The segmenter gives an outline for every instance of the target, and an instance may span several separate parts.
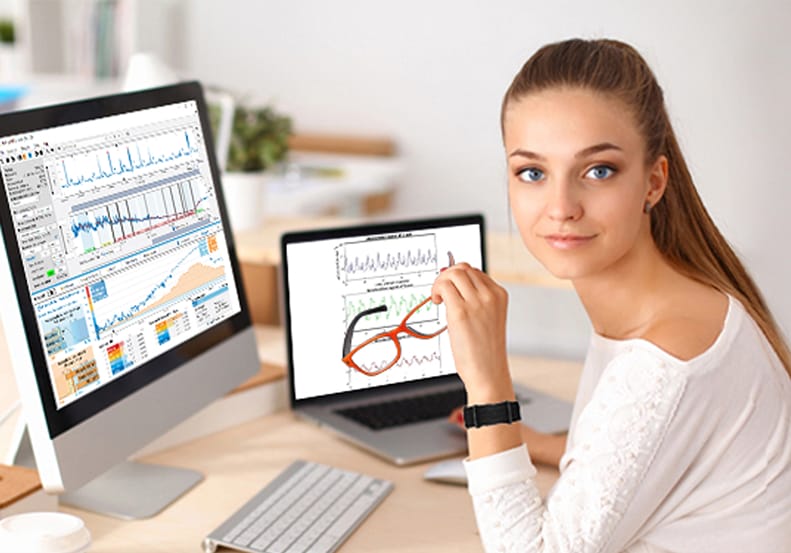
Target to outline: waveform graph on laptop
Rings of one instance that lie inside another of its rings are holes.
[[[432,232],[427,234],[386,236],[373,240],[351,241],[343,244],[343,255],[342,272],[346,282],[364,281],[372,279],[425,274],[431,272],[435,274],[438,269],[438,261],[436,237]]]
[[[385,290],[345,295],[346,315],[346,325],[348,325],[356,315],[367,310],[383,305],[387,307],[386,311],[367,315],[360,320],[355,327],[355,331],[376,330],[386,330],[399,324],[404,316],[423,301],[431,292],[431,286],[421,286],[392,290]],[[416,311],[410,319],[410,324],[439,321],[439,307],[430,302]]]
[[[353,344],[361,344],[374,337],[397,329],[408,314],[412,312],[406,323],[410,329],[429,335],[435,332],[444,326],[439,306],[431,302],[423,303],[431,292],[431,286],[424,285],[397,289],[386,289],[347,295],[345,299],[346,327],[360,314],[383,306],[387,309],[363,316],[354,326]],[[417,339],[401,331],[395,337],[383,336],[357,351],[353,357],[355,364],[362,369],[363,373],[347,367],[345,371],[349,389],[370,386],[372,377],[385,384],[442,374],[442,355],[438,339],[429,341]]]
[[[438,343],[431,343],[408,336],[402,335],[398,338],[403,351],[398,356],[394,341],[388,338],[380,339],[375,343],[362,349],[355,357],[355,363],[373,376],[347,368],[346,373],[348,389],[359,389],[379,385],[410,381],[415,379],[441,375],[443,367],[442,351]],[[383,371],[394,359],[398,359],[391,367]]]

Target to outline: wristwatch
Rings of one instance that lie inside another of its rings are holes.
[[[483,426],[499,424],[504,423],[509,424],[513,422],[521,420],[519,403],[515,401],[505,401],[499,403],[465,406],[463,410],[465,428],[479,428]]]

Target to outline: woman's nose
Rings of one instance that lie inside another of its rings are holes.
[[[551,219],[557,221],[577,220],[583,213],[582,205],[573,183],[565,181],[553,183],[549,186],[546,212]]]

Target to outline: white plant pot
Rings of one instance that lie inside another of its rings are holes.
[[[0,43],[0,81],[8,82],[12,82],[19,78],[20,74],[20,53],[18,48],[12,45]]]
[[[240,231],[255,228],[261,225],[263,221],[263,210],[266,182],[263,173],[257,172],[230,172],[222,174],[222,187],[226,206],[230,219],[231,226],[234,231]]]

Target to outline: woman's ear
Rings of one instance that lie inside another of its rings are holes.
[[[661,199],[666,189],[668,177],[668,158],[664,155],[660,155],[652,165],[648,178],[648,190],[645,200],[653,206]]]

